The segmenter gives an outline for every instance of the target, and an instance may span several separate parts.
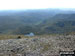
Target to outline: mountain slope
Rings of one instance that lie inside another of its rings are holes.
[[[32,32],[36,34],[50,34],[53,33],[51,34],[55,33],[59,33],[57,34],[62,33],[75,32],[75,12],[74,14],[75,10],[74,12],[72,11],[73,12],[69,11],[66,11],[54,9],[45,9],[41,10],[34,10],[20,11],[8,11],[0,12],[0,34],[26,34]]]
[[[71,33],[69,32],[75,32],[75,14],[58,14],[54,16],[55,17],[49,18],[47,21],[46,19],[44,24],[44,22],[40,24],[40,28],[41,26],[43,30],[45,33],[69,33],[67,32]]]

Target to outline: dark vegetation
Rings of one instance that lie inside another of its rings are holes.
[[[21,39],[21,36],[18,36],[17,39]]]
[[[29,10],[23,11],[25,10],[21,11],[4,11],[0,12],[0,34],[19,34],[17,35],[21,34],[25,34],[24,35],[29,33],[32,32],[36,34],[36,35],[43,34],[63,34],[70,33],[68,34],[73,33],[75,32],[75,11],[70,11],[69,9],[69,11],[54,9],[42,9],[40,10]]]

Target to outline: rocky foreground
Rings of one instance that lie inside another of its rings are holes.
[[[59,55],[59,51],[67,50],[65,51],[75,50],[75,35],[71,35],[63,36],[64,35],[51,36],[47,35],[49,36],[45,35],[47,36],[38,36],[26,38],[18,39],[12,39],[4,40],[0,40],[0,56],[46,56],[55,55]]]

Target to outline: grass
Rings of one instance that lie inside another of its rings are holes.
[[[27,36],[21,35],[0,35],[0,40],[12,39],[17,39],[18,37],[19,36],[22,38],[30,38]]]
[[[46,35],[48,34],[44,35],[46,34],[42,35],[36,35],[31,37],[23,35],[7,35],[2,34],[1,36],[0,34],[0,40],[13,39],[17,39],[18,37],[19,36],[22,38],[37,38],[37,37],[41,38],[46,37],[46,39],[48,35],[48,37],[53,36],[62,36],[59,34],[50,34]],[[71,33],[70,35],[72,35]],[[63,34],[62,35],[63,37]],[[65,35],[65,34],[64,33],[64,35]]]

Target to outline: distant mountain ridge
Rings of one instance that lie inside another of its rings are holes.
[[[32,32],[36,34],[50,34],[53,33],[51,34],[55,33],[59,34],[60,32],[61,34],[66,33],[75,32],[75,11],[68,11],[67,9],[67,11],[55,9],[42,9],[40,10],[34,10],[20,11],[6,11],[0,12],[0,34],[26,34]]]

